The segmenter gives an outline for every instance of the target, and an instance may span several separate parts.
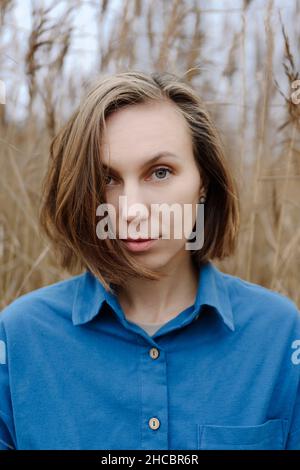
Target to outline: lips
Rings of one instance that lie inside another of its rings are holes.
[[[152,240],[156,240],[155,239],[149,238],[138,238],[136,239],[129,238],[125,239],[122,239],[126,242],[144,242]]]
[[[126,239],[122,239],[125,245],[130,251],[135,252],[140,252],[145,251],[151,248],[158,240],[158,238],[154,239],[145,239],[141,238],[137,239],[132,239],[128,238]]]

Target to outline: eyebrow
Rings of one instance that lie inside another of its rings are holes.
[[[160,159],[164,157],[172,157],[178,159],[180,159],[181,158],[177,155],[171,152],[167,151],[161,151],[155,154],[149,159],[142,164],[142,169],[154,163]],[[105,164],[106,163],[102,163],[102,164],[105,169],[109,169],[113,171],[115,171],[110,166]]]

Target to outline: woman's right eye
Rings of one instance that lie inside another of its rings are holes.
[[[108,183],[110,182],[107,181],[110,177],[112,179],[114,178],[110,175],[106,176],[106,182],[105,184],[107,185],[112,185]]]

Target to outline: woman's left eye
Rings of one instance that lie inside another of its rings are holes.
[[[162,167],[160,167],[156,169],[152,172],[152,174],[161,175],[156,179],[161,180],[167,179],[165,178],[164,177],[166,173],[164,172],[169,172],[171,175],[173,171],[168,168]]]

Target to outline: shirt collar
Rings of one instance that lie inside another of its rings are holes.
[[[120,315],[124,318],[124,314],[115,295],[107,292],[101,282],[91,272],[87,271],[79,276],[78,283],[73,305],[72,316],[73,324],[76,325],[84,324],[92,320],[99,313],[101,313],[101,309],[105,301]],[[202,305],[207,305],[213,307],[226,326],[234,332],[234,325],[232,308],[227,287],[223,277],[223,273],[209,261],[199,267],[199,283],[195,301],[195,309],[199,312]]]
[[[224,323],[230,330],[234,331],[235,329],[232,308],[228,290],[226,283],[224,279],[224,275],[212,262],[208,261],[199,268],[200,272],[198,289],[195,301],[196,308],[199,312],[202,305],[207,305],[213,307]]]

